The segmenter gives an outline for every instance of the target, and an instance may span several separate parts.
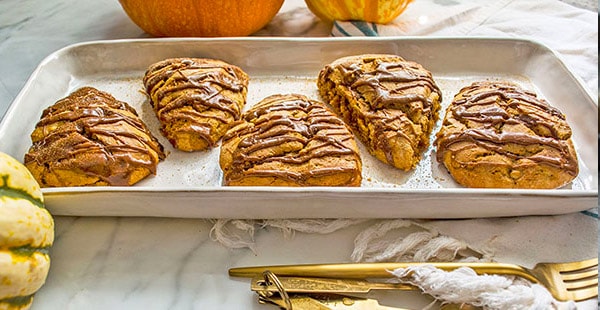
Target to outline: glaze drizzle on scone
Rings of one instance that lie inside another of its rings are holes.
[[[421,159],[422,152],[429,147],[429,137],[437,120],[442,95],[431,74],[418,63],[407,61],[400,56],[392,55],[368,54],[341,58],[326,66],[320,72],[317,84],[321,96],[334,107],[347,124],[351,126],[373,155],[381,161],[403,170],[409,170],[415,167]]]
[[[25,164],[42,187],[84,186],[97,185],[132,185],[151,174],[156,174],[157,163],[165,157],[162,146],[138,116],[135,110],[125,102],[119,101],[109,94],[90,87],[82,87],[44,110],[40,120],[31,135],[32,145],[24,159]]]
[[[289,95],[273,95],[264,99],[244,114],[243,120],[234,125],[224,136],[221,151],[220,163],[224,173],[225,185],[303,186],[359,186],[361,181],[361,161],[353,135],[343,121],[321,103],[310,99],[302,95],[291,94]]]
[[[248,83],[249,79],[246,73],[236,66],[215,59],[187,58],[174,58],[161,61],[150,66],[145,75],[143,81],[147,92],[150,96],[154,110],[161,124],[161,130],[163,134],[175,148],[185,151],[196,151],[214,147],[229,127],[232,122],[240,118],[242,109],[245,103]]]
[[[443,162],[451,174],[459,184],[470,187],[529,188],[554,188],[562,186],[573,180],[578,175],[578,161],[571,138],[572,131],[566,121],[565,115],[532,92],[523,89],[513,83],[501,81],[480,81],[461,89],[448,109],[441,129],[437,135],[436,141],[438,162]]]

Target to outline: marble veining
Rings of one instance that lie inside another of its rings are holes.
[[[270,307],[256,303],[256,297],[250,290],[250,279],[227,277],[227,269],[231,267],[273,264],[337,262],[348,262],[354,246],[354,238],[362,231],[374,224],[377,220],[363,222],[326,234],[310,234],[297,232],[291,235],[273,227],[257,231],[253,237],[254,248],[229,248],[212,240],[210,232],[214,223],[208,220],[196,219],[134,218],[86,218],[56,217],[56,242],[51,251],[52,263],[50,274],[46,284],[36,296],[33,309],[265,309]],[[443,233],[455,230],[451,234],[477,245],[481,242],[492,248],[507,241],[497,233],[508,227],[538,225],[542,218],[530,218],[475,222],[469,221],[439,221],[436,228]],[[498,260],[515,261],[519,255],[531,254],[530,260],[553,257],[554,247],[539,247],[537,253],[528,253],[532,245],[547,242],[545,235],[532,235],[528,242],[510,251],[495,254]],[[411,309],[421,309],[432,301],[414,292],[401,292],[396,302]],[[572,257],[590,256],[594,249],[582,247],[573,250]],[[471,231],[481,231],[475,236],[455,234],[457,225],[467,227]],[[556,242],[562,244],[576,241],[579,237],[575,234],[570,236],[552,237]],[[566,216],[567,225],[578,225],[580,214]],[[580,234],[595,234],[594,226],[581,225]],[[489,227],[487,231],[480,230],[481,227]],[[551,216],[550,221],[559,219]]]

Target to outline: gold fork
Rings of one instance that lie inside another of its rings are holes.
[[[229,275],[236,277],[252,277],[263,274],[267,269],[278,276],[354,279],[383,278],[392,277],[391,271],[396,269],[422,265],[430,265],[443,270],[450,271],[462,267],[472,268],[478,274],[489,274],[512,275],[524,278],[534,283],[538,283],[546,287],[557,300],[564,301],[568,300],[581,301],[598,297],[598,258],[583,261],[563,263],[537,263],[532,270],[516,264],[494,263],[401,263],[355,263],[287,265],[244,267],[233,268],[229,269]]]

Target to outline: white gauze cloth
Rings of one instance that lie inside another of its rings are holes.
[[[450,271],[445,271],[438,269],[431,265],[392,270],[391,273],[403,282],[417,286],[425,293],[445,302],[461,304],[466,303],[486,309],[511,310],[529,309],[533,310],[562,309],[576,309],[575,302],[557,302],[543,285],[533,284],[519,278],[494,275],[477,275],[473,269],[465,267]]]
[[[466,242],[441,234],[437,229],[421,221],[397,219],[393,220],[314,219],[248,220],[215,220],[211,233],[212,239],[230,248],[249,248],[254,251],[254,235],[258,229],[278,228],[287,238],[292,238],[295,232],[328,234],[352,225],[373,223],[357,235],[354,241],[355,246],[351,257],[354,262],[425,262],[444,261],[467,262],[477,261],[484,262],[493,260],[491,254],[484,248],[475,249],[468,246]],[[468,303],[488,309],[577,309],[573,302],[563,303],[556,301],[544,287],[516,277],[493,275],[477,275],[471,268],[461,268],[451,272],[446,272],[429,265],[391,271],[400,282],[409,283],[419,287],[424,292],[443,302],[460,303]]]

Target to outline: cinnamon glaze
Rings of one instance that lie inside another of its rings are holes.
[[[131,185],[132,178],[138,179],[140,175],[132,176],[133,173],[140,174],[140,169],[147,171],[147,174],[156,174],[157,163],[165,157],[162,146],[151,133],[132,107],[126,103],[117,100],[109,94],[90,87],[83,87],[45,109],[31,136],[33,145],[25,156],[25,163],[42,186],[103,185]],[[77,184],[78,173],[82,178],[94,180],[94,184]],[[70,170],[69,174],[62,170]]]
[[[438,117],[438,112],[442,95],[430,72],[417,63],[405,60],[399,56],[392,55],[367,54],[341,58],[324,67],[319,74],[318,86],[321,96],[330,103],[347,124],[353,128],[372,154],[382,161],[403,170],[410,170],[419,162],[422,152],[429,146],[429,136]]]
[[[572,133],[564,114],[531,91],[522,88],[518,85],[507,81],[484,80],[476,82],[462,88],[455,96],[448,108],[442,125],[436,136],[437,160],[444,165],[454,180],[459,184],[467,187],[482,188],[553,189],[564,186],[575,179],[579,172],[577,155],[571,137]]]
[[[164,60],[150,66],[145,74],[143,82],[157,116],[161,123],[163,133],[175,147],[188,151],[199,150],[208,147],[214,147],[223,134],[232,122],[240,118],[246,95],[248,80],[248,76],[239,68],[221,61],[211,59],[191,58],[176,58]],[[183,136],[189,140],[191,136],[192,141],[179,141]],[[203,140],[195,146],[193,139]],[[192,145],[183,145],[184,142]]]
[[[446,118],[450,118],[454,122],[465,124],[465,128],[459,132],[450,130],[439,133],[436,142],[438,150],[437,156],[438,160],[442,161],[444,150],[452,149],[456,152],[460,152],[462,148],[470,148],[476,146],[515,160],[521,160],[526,159],[536,163],[553,166],[562,169],[574,176],[578,173],[577,159],[570,140],[571,130],[563,114],[532,92],[524,90],[514,84],[499,82],[477,82],[460,90],[452,104],[448,109]],[[523,146],[540,146],[537,152],[517,153],[506,148],[507,144],[515,144]],[[552,148],[554,152],[541,151],[545,148]],[[450,124],[448,120],[444,124]]]
[[[245,113],[243,119],[232,127],[223,138],[221,161],[225,174],[226,184],[237,184],[250,177],[257,178],[273,178],[281,182],[302,186],[314,185],[315,179],[347,174],[354,175],[340,184],[322,184],[326,185],[360,185],[360,157],[352,134],[342,120],[338,118],[322,104],[301,95],[289,94],[291,95],[274,95],[264,99]]]
[[[364,95],[368,95],[373,98],[367,102],[374,111],[383,108],[388,108],[399,109],[406,105],[417,101],[421,103],[421,113],[430,114],[433,103],[431,99],[424,94],[418,91],[410,91],[418,88],[425,87],[437,93],[441,99],[441,92],[439,88],[435,83],[430,73],[411,62],[402,61],[396,60],[392,62],[388,62],[384,60],[376,63],[376,67],[372,70],[365,70],[355,64],[342,64],[339,69],[343,74],[343,78],[345,85],[352,89],[357,90]]]

